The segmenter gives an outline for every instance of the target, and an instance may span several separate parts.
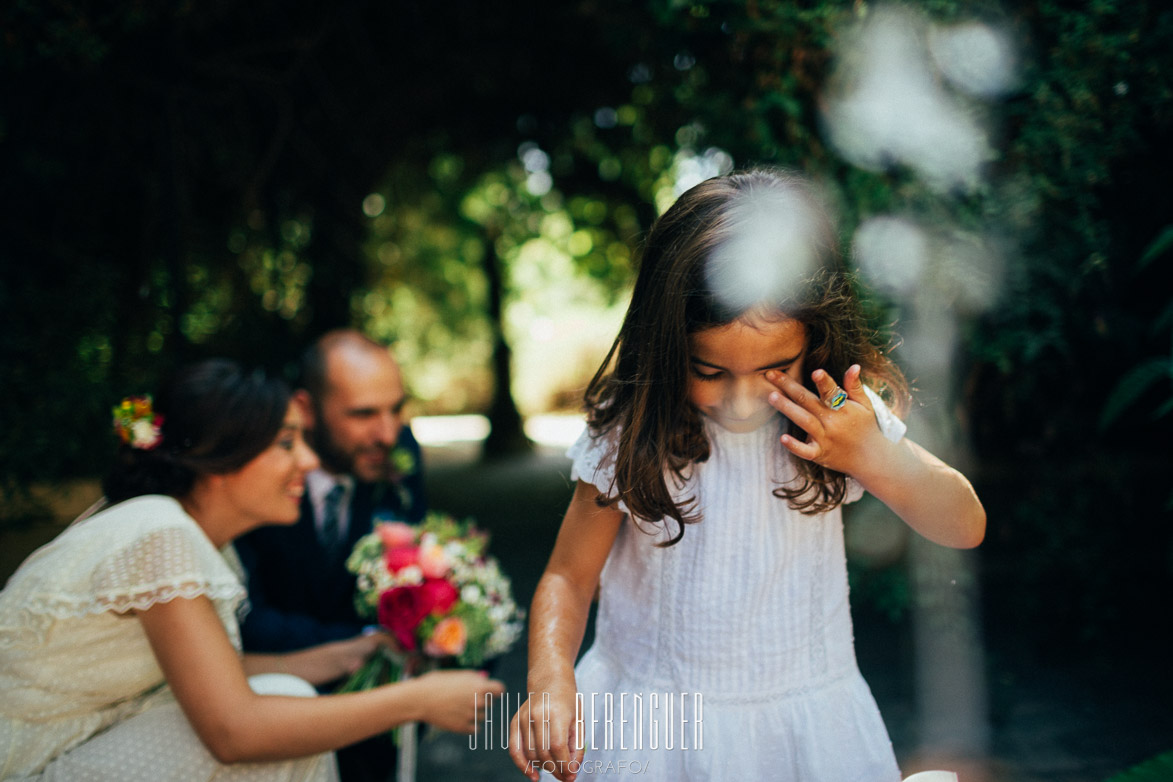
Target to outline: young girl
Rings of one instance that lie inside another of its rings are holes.
[[[103,486],[112,506],[73,525],[26,560],[0,594],[0,779],[171,782],[287,782],[336,780],[333,750],[414,719],[469,733],[475,728],[476,700],[503,687],[472,671],[445,671],[360,693],[315,698],[312,684],[328,682],[353,671],[374,650],[375,637],[359,637],[282,655],[241,655],[237,617],[246,596],[231,543],[240,534],[266,523],[291,524],[297,519],[307,473],[319,463],[302,438],[300,414],[284,384],[218,359],[187,367],[152,405],[147,399],[128,400],[119,410],[120,459]]]
[[[629,310],[610,354],[587,389],[588,430],[570,452],[577,488],[532,604],[528,696],[511,723],[511,757],[532,780],[543,770],[565,781],[581,775],[636,774],[639,780],[737,779],[806,782],[895,782],[900,777],[886,729],[854,657],[840,507],[870,490],[919,533],[945,546],[974,547],[984,537],[985,513],[966,478],[909,440],[879,394],[901,403],[905,387],[899,370],[872,344],[835,249],[830,225],[806,182],[778,172],[759,170],[708,180],[688,191],[659,219],[649,235]],[[599,599],[594,645],[574,667],[595,590]]]

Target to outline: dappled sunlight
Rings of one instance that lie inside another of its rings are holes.
[[[411,420],[412,431],[417,441],[426,446],[433,446],[454,443],[483,441],[489,431],[489,422],[485,416],[477,414],[462,414],[460,415],[426,416],[414,416]]]
[[[490,423],[485,416],[477,414],[459,414],[461,415],[416,416],[411,419],[412,432],[418,442],[426,449],[462,449],[470,455],[474,453],[469,446],[478,446],[489,435]],[[528,438],[538,445],[559,452],[563,451],[575,442],[585,428],[585,416],[575,413],[551,413],[527,416],[524,422],[524,430]]]
[[[715,147],[710,147],[699,153],[693,151],[687,143],[677,154],[674,166],[674,179],[672,193],[674,197],[678,196],[704,180],[732,172],[734,165],[733,157],[725,151]],[[658,194],[658,202],[662,195]]]
[[[608,351],[621,323],[626,305],[625,300],[607,308],[571,301],[558,301],[563,307],[550,307],[545,315],[525,318],[526,329],[514,342],[514,357],[516,369],[514,396],[523,413],[531,415],[550,411],[575,410],[581,403],[582,392]]]
[[[371,332],[394,343],[419,413],[433,414],[486,410],[493,393],[493,376],[489,366],[498,327],[512,352],[512,397],[524,416],[577,406],[577,399],[617,332],[630,272],[635,218],[631,206],[584,195],[565,196],[556,186],[550,153],[532,140],[518,145],[515,159],[501,169],[491,170],[447,201],[439,192],[417,204],[394,204],[382,193],[368,195],[362,205],[373,231],[369,251],[380,276],[358,302]],[[444,186],[460,175],[462,164],[450,156],[439,156],[430,167],[437,181]],[[500,322],[493,324],[488,308],[494,295],[500,295]],[[624,111],[615,111],[616,122],[632,119]]]

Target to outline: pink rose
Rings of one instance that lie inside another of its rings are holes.
[[[424,648],[425,653],[434,657],[456,656],[463,652],[467,643],[467,629],[464,622],[458,617],[453,616],[441,620],[434,629]]]
[[[407,566],[418,564],[419,556],[419,549],[413,546],[389,549],[385,553],[385,563],[389,572],[395,573]]]
[[[448,610],[456,601],[458,594],[454,587],[444,579],[427,579],[422,584],[396,587],[385,591],[380,597],[378,609],[378,623],[393,634],[404,651],[414,651],[417,647],[415,633],[421,621],[433,611],[441,613]]]
[[[389,551],[393,549],[409,547],[415,543],[415,532],[411,526],[403,522],[385,522],[377,525],[376,530],[379,535],[385,550]]]
[[[442,578],[447,575],[450,569],[448,557],[442,545],[433,542],[421,546],[419,550],[418,564],[424,576],[428,578]]]

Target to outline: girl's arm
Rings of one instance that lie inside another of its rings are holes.
[[[866,469],[853,474],[863,487],[883,502],[911,527],[925,537],[939,544],[955,548],[974,548],[984,539],[986,520],[985,511],[970,483],[963,475],[914,442],[905,438],[896,444],[886,440],[885,453]]]
[[[216,759],[223,763],[288,759],[333,750],[417,719],[447,730],[470,733],[476,726],[476,706],[484,693],[501,693],[503,686],[474,671],[434,672],[408,681],[358,693],[307,698],[257,695],[249,686],[241,658],[231,644],[211,602],[205,597],[159,603],[137,614],[161,668],[180,705],[198,736]]]
[[[599,507],[595,501],[600,491],[592,485],[579,480],[573,498],[563,521],[550,559],[533,597],[529,633],[528,701],[521,706],[511,722],[509,753],[516,766],[532,780],[537,780],[543,763],[559,780],[572,780],[575,776],[568,768],[572,760],[581,763],[583,752],[577,748],[579,740],[574,731],[576,687],[573,666],[582,642],[591,603],[604,565],[624,516],[615,506]]]
[[[894,443],[885,437],[877,425],[872,404],[864,391],[858,364],[847,370],[843,386],[849,401],[836,411],[823,402],[834,394],[836,383],[823,369],[812,372],[819,396],[782,373],[770,372],[766,377],[780,389],[770,395],[769,402],[809,435],[807,443],[785,434],[781,443],[795,455],[851,476],[920,534],[939,544],[956,548],[973,548],[985,537],[986,514],[970,483],[962,474],[907,438]]]

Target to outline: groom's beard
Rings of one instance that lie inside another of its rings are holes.
[[[332,474],[352,474],[354,465],[354,458],[342,449],[330,435],[327,426],[318,426],[309,431],[311,445],[318,455],[322,467]],[[318,420],[322,421],[321,412],[317,411]]]
[[[377,444],[348,451],[340,445],[330,434],[328,428],[323,426],[309,430],[311,447],[316,451],[322,466],[326,471],[336,475],[351,475],[363,482],[377,482],[389,479],[391,464],[388,454],[394,444],[386,447]],[[355,463],[360,453],[369,456],[378,455],[382,463],[381,467],[377,466],[369,468],[370,459],[365,460],[368,465],[361,468]],[[322,420],[319,412],[318,421]]]

